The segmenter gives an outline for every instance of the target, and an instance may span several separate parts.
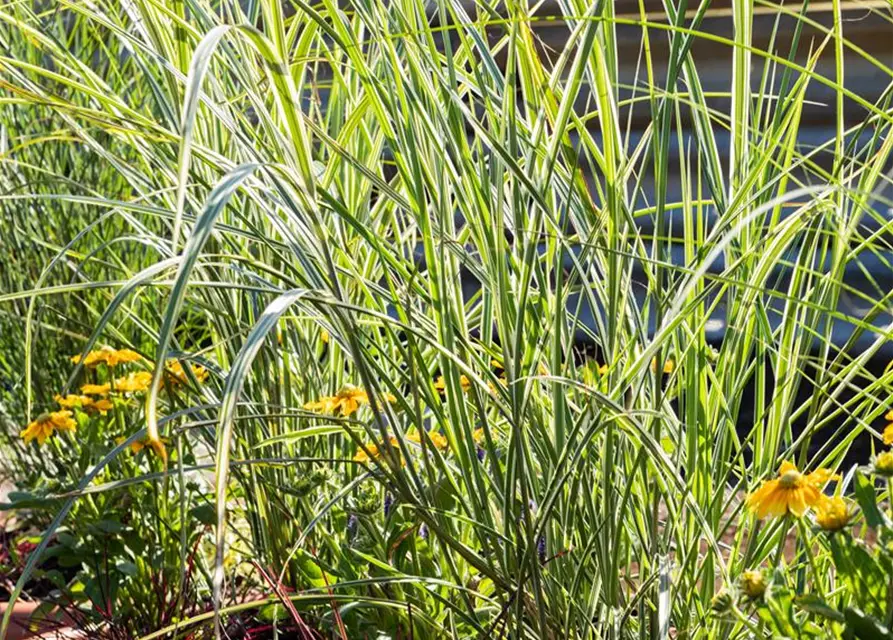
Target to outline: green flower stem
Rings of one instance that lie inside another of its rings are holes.
[[[778,545],[776,549],[774,563],[775,567],[781,567],[784,557],[784,547],[786,539],[786,533],[789,527],[789,514],[786,514],[783,518]]]
[[[741,624],[745,626],[753,637],[765,637],[760,628],[755,625],[750,618],[743,613],[737,606],[732,606],[732,612],[735,617]]]
[[[892,524],[893,522],[893,479],[886,477],[887,492],[888,514]]]
[[[804,520],[801,516],[797,521],[801,536],[801,542],[805,551],[811,569],[814,577],[813,585],[817,593],[823,598],[825,598],[825,594],[823,586],[822,574],[820,573],[815,556],[811,547],[811,540]]]

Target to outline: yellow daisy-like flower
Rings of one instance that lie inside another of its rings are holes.
[[[84,367],[92,367],[105,362],[105,357],[103,351],[92,351],[87,353],[83,360]],[[75,364],[81,362],[81,353],[70,357],[71,362]]]
[[[63,410],[50,413],[50,419],[55,429],[62,432],[74,432],[77,427],[77,422],[73,419],[71,411]]]
[[[473,433],[473,438],[474,442],[479,444],[484,441],[485,437],[484,429],[482,427],[476,428]]]
[[[93,398],[87,395],[72,395],[70,394],[65,396],[57,395],[53,398],[59,406],[67,409],[78,408],[84,409],[91,406],[94,402]]]
[[[467,393],[471,388],[472,384],[469,378],[465,374],[460,374],[460,385],[463,391]],[[440,393],[444,393],[446,388],[446,382],[444,376],[439,376],[434,384],[434,388]]]
[[[498,393],[498,388],[496,384],[491,381],[488,381],[488,386],[492,393]],[[504,376],[498,378],[498,381],[501,385],[503,387],[507,386],[507,378]]]
[[[816,511],[816,523],[824,530],[830,532],[838,531],[847,526],[852,518],[853,513],[847,501],[836,495],[835,497],[827,498],[819,502]]]
[[[132,372],[126,376],[115,379],[114,391],[124,393],[136,393],[146,391],[151,383],[152,375],[149,371],[142,371],[138,372]]]
[[[328,397],[323,397],[316,401],[311,401],[304,404],[302,408],[319,413],[332,413],[334,409],[336,397],[332,396],[326,396]]]
[[[367,462],[371,460],[380,458],[388,454],[388,450],[371,442],[364,445],[365,449],[360,448],[352,459],[356,462]],[[396,438],[392,436],[389,440],[394,450],[394,454],[397,458],[401,465],[405,464],[400,455],[398,447],[398,442]]]
[[[129,349],[119,349],[121,350],[116,350],[108,355],[106,360],[108,367],[114,367],[121,364],[138,361],[142,359],[141,355],[134,351]]]
[[[748,597],[752,599],[757,599],[763,596],[766,590],[765,578],[762,572],[757,570],[747,570],[742,573],[739,580],[742,592]]]
[[[28,445],[32,440],[36,439],[39,445],[43,445],[49,437],[53,436],[54,430],[51,422],[39,419],[30,423],[25,429],[21,431],[20,435]]]
[[[876,456],[873,462],[873,471],[879,475],[889,478],[893,477],[893,451],[883,451]]]
[[[609,369],[609,368],[607,364],[603,364],[598,366],[597,370],[598,374],[603,376],[607,374]]]
[[[358,462],[366,462],[378,456],[378,448],[375,444],[369,443],[365,443],[365,449],[361,448],[357,452],[353,457],[353,461]]]
[[[346,418],[356,412],[361,406],[369,403],[368,393],[364,389],[351,385],[345,385],[336,395],[323,397],[316,401],[309,402],[304,405],[304,409],[320,413],[338,413]],[[386,402],[396,402],[396,398],[391,393],[386,393],[381,396]]]
[[[82,385],[81,390],[82,393],[91,395],[106,396],[110,391],[111,387],[109,383],[102,384],[88,384]]]
[[[157,455],[162,456],[162,446],[170,443],[167,438],[161,438],[159,442],[151,442],[148,438],[144,438],[133,442],[129,446],[132,454],[135,455],[139,453],[147,447]],[[128,438],[124,436],[120,436],[115,439],[116,444],[120,445]]]
[[[55,431],[66,432],[74,432],[77,426],[77,422],[72,417],[73,413],[68,410],[60,410],[62,411],[51,412],[43,414],[29,424],[20,434],[27,444],[36,439],[39,445],[43,445],[49,437],[53,435]]]
[[[445,449],[449,448],[449,442],[443,435],[437,432],[432,431],[427,433],[428,436],[432,444],[439,449]],[[421,445],[422,438],[419,432],[406,435],[406,439],[417,444]]]
[[[883,432],[883,440],[885,445],[889,445],[893,444],[893,423],[886,426]]]
[[[368,395],[365,390],[348,385],[344,387],[334,396],[333,411],[337,411],[347,418],[358,410],[360,406],[369,402]]]
[[[88,411],[93,412],[97,412],[103,415],[106,415],[106,413],[114,408],[114,405],[112,401],[106,398],[101,398],[91,403],[88,408]]]
[[[91,351],[84,357],[83,365],[87,367],[94,367],[100,364],[105,364],[110,367],[114,367],[120,364],[141,360],[142,356],[134,351],[129,349],[123,349],[117,350],[109,346],[105,346],[100,349]],[[70,357],[73,363],[77,363],[81,361],[81,354]]]
[[[95,367],[101,364],[107,363],[109,354],[115,351],[112,347],[106,346],[99,349],[88,352],[83,358],[83,365],[86,367]],[[81,354],[76,354],[69,359],[76,364],[81,362]]]
[[[180,361],[174,359],[167,362],[166,370],[172,382],[175,384],[185,383],[187,379],[183,366]],[[208,377],[209,374],[206,368],[200,365],[192,364],[190,368],[198,383],[204,383]]]
[[[668,359],[664,361],[663,369],[663,373],[668,374],[673,372],[675,368],[675,362],[672,358],[668,358]],[[651,363],[651,368],[653,372],[657,370],[657,359],[658,358],[654,357]]]
[[[800,518],[808,508],[817,506],[824,496],[821,491],[824,484],[839,477],[824,468],[809,474],[802,474],[793,463],[786,461],[781,464],[777,478],[766,481],[753,493],[747,498],[747,505],[756,513],[759,518],[784,516],[790,513]]]
[[[56,395],[55,400],[63,408],[70,409],[77,408],[92,413],[97,412],[104,415],[110,410],[114,408],[112,401],[106,398],[102,398],[95,400],[91,397],[87,395],[65,395],[67,396]]]
[[[330,335],[328,331],[324,329],[322,329],[320,333],[320,341],[324,344],[328,344],[328,343],[330,339]]]

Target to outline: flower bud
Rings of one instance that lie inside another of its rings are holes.
[[[734,603],[732,596],[728,592],[724,591],[715,595],[711,602],[711,609],[714,613],[719,615],[728,613],[732,610]]]
[[[873,466],[874,472],[878,475],[883,476],[888,478],[893,477],[893,451],[884,451],[876,456]]]
[[[762,572],[758,570],[747,570],[742,573],[739,580],[741,591],[748,597],[752,599],[757,599],[762,597],[766,590],[766,585],[764,576]]]

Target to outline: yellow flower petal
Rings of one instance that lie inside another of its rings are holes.
[[[65,396],[57,395],[54,398],[57,403],[62,407],[67,409],[76,408],[86,408],[91,406],[94,402],[92,398],[87,395],[74,395],[70,394]]]
[[[151,383],[152,375],[149,371],[142,371],[138,372],[132,372],[126,376],[115,379],[114,391],[124,393],[136,393],[146,391]]]
[[[117,350],[109,346],[105,346],[100,349],[91,351],[84,357],[83,364],[87,367],[94,367],[100,364],[105,364],[110,367],[114,367],[120,364],[141,360],[142,356],[134,351],[129,349],[123,349]],[[72,362],[77,363],[81,361],[81,356],[79,354],[71,357]]]
[[[835,497],[827,498],[820,502],[816,511],[816,522],[823,530],[831,532],[837,531],[847,526],[853,515],[852,511],[848,503],[842,497],[836,496]]]
[[[175,384],[182,384],[187,382],[187,376],[184,370],[183,366],[179,360],[173,359],[166,362],[166,370],[169,380]],[[199,383],[204,383],[209,375],[207,369],[201,365],[191,364],[190,368],[194,376]]]
[[[103,396],[107,395],[110,391],[110,386],[109,382],[104,384],[86,384],[81,387],[82,393],[92,395],[96,395]]]

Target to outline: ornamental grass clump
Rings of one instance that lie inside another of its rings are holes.
[[[712,638],[828,637],[889,624],[889,483],[893,470],[888,444],[881,405],[890,395],[890,181],[893,147],[887,6],[875,2],[759,3],[484,2],[211,0],[4,2],[0,16],[0,458],[16,487],[8,502],[33,550],[8,573],[11,602],[30,593],[69,613],[89,638],[324,637],[347,638]],[[10,628],[13,607],[6,608],[0,635]]]

